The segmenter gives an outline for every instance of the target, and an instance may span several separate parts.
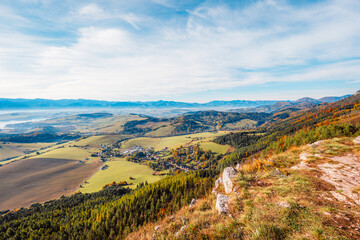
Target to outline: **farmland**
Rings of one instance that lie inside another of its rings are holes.
[[[129,188],[136,188],[137,184],[144,182],[152,183],[159,180],[165,176],[156,175],[160,172],[151,168],[148,161],[138,163],[126,160],[125,155],[118,157],[114,152],[120,152],[130,148],[140,146],[144,149],[153,148],[156,152],[165,148],[170,149],[198,144],[206,151],[211,150],[218,154],[223,154],[228,151],[229,147],[211,142],[211,140],[217,136],[225,134],[227,132],[205,132],[193,134],[168,137],[144,137],[132,138],[128,135],[98,135],[81,138],[77,140],[60,143],[47,143],[17,144],[13,143],[3,144],[0,152],[16,158],[1,162],[4,166],[0,167],[0,175],[2,197],[0,199],[0,209],[28,206],[35,202],[41,202],[71,194],[78,190],[84,193],[95,192],[102,189],[104,185],[114,182],[127,181]],[[170,150],[158,155],[165,159],[169,158]],[[104,156],[106,149],[111,150]],[[93,155],[102,152],[102,155]]]
[[[183,135],[171,137],[158,138],[144,137],[136,138],[125,141],[123,143],[121,146],[122,149],[125,149],[130,148],[136,146],[140,146],[144,148],[148,148],[150,147],[154,148],[155,151],[158,151],[166,147],[170,148],[174,148],[178,147],[182,145],[189,144],[194,141],[207,141],[211,140],[215,137],[225,134],[227,132],[206,132],[202,133],[192,134],[187,135]]]
[[[27,207],[34,203],[47,201],[53,199],[58,198],[62,195],[69,195],[76,191],[78,187],[84,180],[88,178],[99,168],[100,164],[95,162],[83,164],[81,164],[76,161],[64,159],[56,159],[38,158],[36,159],[30,159],[22,160],[0,167],[0,182],[2,183],[0,186],[0,210],[9,209],[20,207]]]
[[[149,183],[151,183],[161,179],[163,176],[157,176],[153,175],[154,171],[147,166],[127,161],[123,158],[115,158],[115,159],[105,163],[108,167],[106,169],[97,171],[83,186],[84,187],[79,190],[84,193],[88,193],[97,191],[101,190],[103,186],[110,183],[114,181],[118,182],[123,181],[127,181],[128,184],[132,183],[133,184],[128,186],[131,188],[135,188],[137,184],[147,181]],[[134,178],[130,181],[129,177]]]

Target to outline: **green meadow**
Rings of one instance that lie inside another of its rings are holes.
[[[153,175],[154,171],[150,167],[136,163],[130,162],[123,158],[116,158],[112,160],[105,163],[108,167],[104,170],[98,170],[83,186],[80,190],[81,192],[86,193],[95,192],[101,190],[104,185],[114,182],[126,181],[130,184],[131,183],[133,184],[128,186],[131,188],[135,188],[137,184],[147,181],[149,183],[151,183],[160,180],[164,176],[157,176]],[[134,178],[134,180],[129,180],[130,177]]]

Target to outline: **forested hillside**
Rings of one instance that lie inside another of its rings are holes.
[[[17,211],[4,213],[0,218],[0,239],[121,239],[127,234],[135,230],[144,224],[161,218],[176,211],[185,205],[190,203],[192,198],[199,198],[204,196],[210,192],[216,172],[210,170],[208,171],[199,171],[180,174],[176,176],[166,178],[156,183],[150,185],[144,184],[140,184],[137,189],[121,198],[121,196],[130,191],[119,187],[115,184],[97,193],[89,194],[83,194],[79,193],[72,196],[49,202],[42,204],[35,204],[28,209],[21,209]]]
[[[300,131],[297,135],[306,134],[311,135],[310,139],[314,141],[339,136],[352,136],[355,132],[359,130],[360,118],[360,94],[358,92],[349,97],[333,103],[314,106],[304,111],[296,112],[293,116],[273,122],[267,122],[252,132],[247,132],[231,133],[227,135],[217,137],[214,142],[221,144],[229,144],[238,150],[220,161],[219,168],[233,165],[242,161],[251,155],[279,143],[282,148],[291,144],[284,141],[289,141],[295,132]],[[301,138],[301,143],[305,143],[306,138]]]

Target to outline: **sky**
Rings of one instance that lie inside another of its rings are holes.
[[[213,100],[294,100],[305,96],[317,98],[325,96],[339,96],[353,93],[360,89],[360,0],[226,0],[220,1],[180,0],[100,0],[96,1],[70,0],[0,0],[0,98],[12,98],[91,99],[125,101],[141,101],[168,100],[192,102],[205,102]]]

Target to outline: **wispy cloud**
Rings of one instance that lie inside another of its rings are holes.
[[[223,3],[219,4],[206,2],[181,9],[181,6],[175,6],[174,2],[154,0],[155,5],[146,10],[129,7],[120,8],[95,2],[87,4],[68,5],[64,14],[58,14],[52,21],[62,23],[62,30],[71,29],[73,39],[65,44],[52,44],[45,41],[46,35],[38,36],[34,33],[13,27],[13,32],[6,39],[0,31],[0,81],[4,87],[0,90],[0,94],[5,97],[93,98],[106,99],[157,99],[174,95],[178,96],[221,89],[229,89],[275,82],[346,81],[355,84],[359,81],[360,71],[360,19],[360,4],[357,0],[329,1],[294,6],[285,1],[270,0],[253,2],[244,6],[233,7]],[[9,22],[11,17],[33,21],[26,13],[5,17]],[[144,2],[138,1],[139,8]]]

